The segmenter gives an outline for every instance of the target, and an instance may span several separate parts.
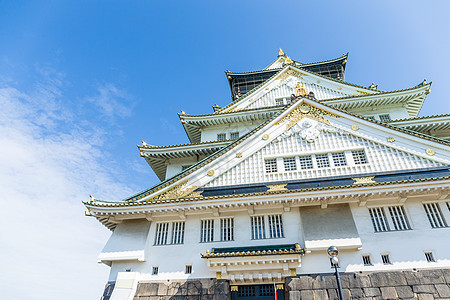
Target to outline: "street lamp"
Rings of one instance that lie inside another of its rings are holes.
[[[337,257],[339,252],[337,247],[333,246],[330,246],[328,249],[328,254],[331,260],[331,262],[335,269],[335,274],[337,282],[339,294],[339,298],[340,300],[344,300],[343,295],[341,283],[339,273],[337,268],[339,263],[338,257]]]

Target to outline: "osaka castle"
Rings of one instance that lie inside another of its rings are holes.
[[[158,146],[143,141],[138,151],[162,182],[120,201],[99,200],[94,197],[85,202],[87,216],[94,217],[112,233],[97,261],[110,266],[110,274],[101,300],[196,299],[338,299],[338,291],[334,265],[338,266],[344,299],[450,299],[450,114],[418,117],[432,83],[424,81],[413,86],[393,91],[380,90],[377,85],[362,86],[344,81],[348,55],[320,62],[304,63],[293,60],[280,49],[275,60],[262,70],[245,72],[225,71],[232,97],[226,106],[213,105],[211,113],[198,115],[181,111],[178,116],[189,140],[188,144]],[[327,252],[330,245],[338,248],[338,260],[331,260]]]

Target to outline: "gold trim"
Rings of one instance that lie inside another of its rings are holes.
[[[189,194],[199,187],[196,186],[192,187],[182,190],[187,184],[189,180],[185,181],[163,193],[151,198],[151,200],[162,200],[175,199],[187,196]]]
[[[352,178],[350,179],[354,180],[354,185],[359,184],[366,184],[371,183],[375,183],[377,182],[373,180],[374,176],[370,176],[368,177],[360,177]]]
[[[433,148],[428,148],[427,150],[426,148],[426,153],[431,156],[435,155],[435,150],[431,149]]]
[[[291,276],[296,276],[297,275],[296,270],[295,268],[291,268],[290,270]]]
[[[284,285],[282,284],[276,284],[276,289],[279,290],[284,290]]]
[[[216,272],[216,279],[222,279],[221,272]]]
[[[231,286],[230,288],[231,292],[237,292],[238,290],[238,286]]]
[[[285,186],[288,184],[275,184],[273,185],[267,185],[268,189],[267,192],[278,191],[283,191],[288,189]]]
[[[332,113],[327,112],[313,106],[306,104],[302,104],[301,106],[297,107],[287,115],[277,122],[276,121],[275,125],[279,125],[283,123],[288,120],[290,121],[287,125],[286,130],[288,130],[298,123],[301,120],[305,117],[311,118],[328,125],[332,125],[328,120],[323,117],[328,116],[339,118],[339,116]],[[308,110],[307,105],[309,107],[309,111],[306,113],[303,113]]]
[[[355,130],[359,130],[359,126],[355,124],[354,123],[351,127],[351,129],[357,131]]]
[[[262,137],[263,140],[268,140],[269,139],[269,135],[268,134],[264,134]]]
[[[237,152],[239,153],[236,153],[236,157],[238,158],[242,158],[243,154],[241,152]]]
[[[392,137],[388,137],[387,139],[388,140],[386,141],[391,143],[395,141],[396,140]]]
[[[214,173],[214,169],[213,171],[212,169],[208,171],[207,174],[209,176],[213,176],[215,172]]]

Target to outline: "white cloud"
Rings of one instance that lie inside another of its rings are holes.
[[[37,82],[30,91],[21,91],[4,83],[0,89],[0,202],[2,209],[0,221],[0,264],[2,268],[0,275],[0,294],[2,299],[99,299],[110,268],[96,263],[96,258],[111,233],[95,220],[84,216],[81,201],[88,199],[90,193],[97,195],[114,195],[120,198],[132,193],[126,185],[115,180],[114,171],[107,164],[99,146],[102,142],[99,137],[104,129],[76,114],[62,101],[64,80],[63,75],[48,69],[39,69],[44,79]],[[111,85],[107,84],[99,90],[100,95],[92,98],[99,100],[106,114],[123,116],[131,115],[131,109],[125,105],[117,103],[122,94]],[[121,113],[115,112],[119,106]],[[108,102],[110,95],[113,100]]]
[[[109,118],[119,117],[122,118],[129,117],[131,114],[131,110],[132,98],[125,92],[114,85],[109,83],[104,84],[97,85],[97,94],[94,96],[87,99],[90,103],[94,104],[102,115]]]

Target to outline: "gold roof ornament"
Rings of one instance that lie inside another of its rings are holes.
[[[146,147],[149,145],[144,141],[142,139],[141,143],[142,141],[142,146],[145,147]]]
[[[285,64],[289,65],[293,64],[293,61],[292,60],[288,55],[285,60]]]
[[[372,83],[369,87],[369,89],[376,90],[378,86],[379,85],[375,85],[372,81]]]
[[[182,112],[179,114],[183,115],[187,115],[183,110],[179,110]]]
[[[302,85],[300,85],[300,82],[298,82],[295,89],[295,96],[303,96],[307,95],[307,91],[305,87]]]
[[[240,88],[238,85],[237,96],[238,98],[241,97],[241,93]]]
[[[282,49],[280,47],[278,51],[278,56],[285,56],[285,55]]]

